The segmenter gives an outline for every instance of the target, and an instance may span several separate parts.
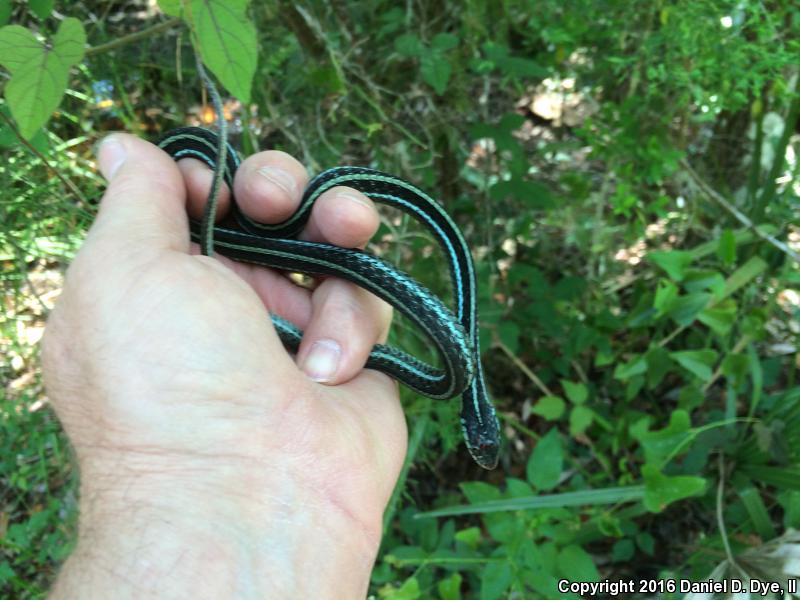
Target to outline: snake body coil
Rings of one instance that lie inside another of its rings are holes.
[[[440,355],[443,368],[439,369],[400,350],[386,345],[374,345],[365,366],[385,373],[419,393],[432,398],[447,399],[462,393],[461,425],[468,450],[478,464],[487,469],[496,467],[499,450],[499,429],[496,415],[486,389],[480,359],[476,302],[476,282],[471,254],[460,230],[437,202],[413,185],[397,177],[363,167],[336,167],[322,172],[313,179],[305,191],[298,210],[284,222],[276,224],[257,223],[241,212],[231,194],[235,227],[220,226],[208,221],[215,211],[207,211],[204,223],[192,222],[192,239],[199,242],[203,231],[209,232],[209,246],[230,258],[273,268],[309,274],[334,276],[346,279],[387,301],[418,326],[432,342]],[[447,258],[455,296],[455,316],[427,289],[384,261],[364,251],[293,239],[307,222],[314,204],[322,193],[338,185],[353,188],[374,200],[403,210],[426,227],[441,246]],[[223,178],[231,191],[239,160],[236,151],[228,145],[224,165],[217,164],[219,138],[214,132],[196,126],[171,130],[157,142],[173,159],[197,158],[213,169],[223,169]],[[284,345],[292,352],[297,352],[302,334],[294,325],[273,314],[272,321]]]

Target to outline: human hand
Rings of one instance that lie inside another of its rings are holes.
[[[212,173],[197,161],[186,160],[177,165],[157,147],[129,135],[113,134],[99,147],[99,165],[110,182],[87,240],[68,271],[63,293],[48,322],[43,349],[43,370],[49,397],[76,451],[81,475],[80,532],[77,548],[65,566],[53,593],[120,597],[158,591],[160,597],[364,597],[380,539],[382,515],[398,475],[406,449],[406,429],[395,383],[382,373],[361,369],[374,343],[385,341],[392,310],[378,299],[342,280],[326,279],[311,293],[271,270],[200,255],[190,246],[187,213],[200,218]],[[265,222],[281,222],[296,209],[308,177],[301,164],[282,152],[262,152],[247,159],[238,170],[233,188],[240,206],[250,217]],[[318,200],[302,237],[348,247],[363,247],[378,227],[377,212],[369,199],[355,191],[337,187]],[[286,353],[267,316],[270,310],[306,330],[296,361]],[[226,189],[220,199],[220,217],[230,205]]]

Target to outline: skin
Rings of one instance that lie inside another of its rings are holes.
[[[342,280],[326,279],[311,293],[272,270],[201,256],[189,240],[187,214],[200,217],[211,178],[209,169],[189,158],[177,164],[157,147],[127,134],[112,134],[99,147],[98,164],[109,183],[96,220],[68,272],[62,294],[48,322],[43,345],[43,367],[48,396],[74,448],[81,475],[78,542],[51,592],[51,598],[364,598],[381,536],[381,519],[406,453],[407,433],[395,383],[383,374],[361,369],[372,345],[386,339],[392,310],[381,301]],[[239,204],[252,218],[270,223],[284,220],[296,208],[309,177],[300,163],[287,154],[267,150],[245,160],[233,186]],[[320,198],[302,238],[350,247],[363,247],[378,228],[378,216],[370,200],[354,190],[336,188]],[[306,331],[298,357],[287,355],[267,317],[274,311]],[[338,367],[326,376],[311,356],[313,347],[332,357],[335,343],[340,347]],[[231,206],[224,189],[218,218]]]

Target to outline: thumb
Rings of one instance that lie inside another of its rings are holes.
[[[100,144],[97,152],[99,169],[109,183],[101,202],[99,212],[90,232],[90,236],[99,237],[110,244],[120,246],[146,246],[153,250],[173,249],[189,252],[189,231],[185,207],[186,195],[184,180],[174,160],[153,144],[129,134],[115,133],[106,137]]]

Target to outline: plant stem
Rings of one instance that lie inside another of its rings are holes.
[[[13,121],[7,117],[4,113],[0,111],[0,116],[19,141],[23,145],[43,163],[45,167],[69,189],[83,204],[87,204],[87,199],[77,186],[66,176],[60,173],[58,169],[52,166],[45,156],[28,141],[23,136],[19,131]]]
[[[549,388],[542,382],[540,378],[527,367],[506,345],[499,341],[495,341],[494,345],[500,348],[512,361],[534,384],[544,395],[552,396],[553,394]]]
[[[680,163],[686,171],[698,186],[702,192],[721,206],[758,237],[767,242],[791,258],[796,262],[800,263],[800,255],[785,244],[774,237],[761,231],[752,221],[729,202],[720,194],[710,187],[694,170],[684,158]]]
[[[87,57],[106,52],[147,37],[181,24],[183,19],[177,18],[173,18],[148,28],[125,36],[107,43],[92,47],[86,50],[85,56]]]

